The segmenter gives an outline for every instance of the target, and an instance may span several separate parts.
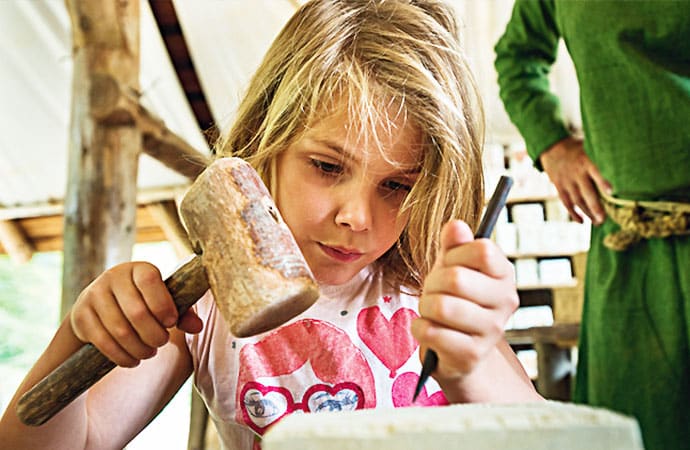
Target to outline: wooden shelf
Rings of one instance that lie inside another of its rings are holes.
[[[565,258],[569,258],[577,255],[583,251],[546,251],[548,252],[528,253],[509,253],[505,256],[510,259],[520,259],[533,258],[537,259],[554,258],[562,257]]]
[[[563,324],[555,324],[551,326],[546,326],[534,327],[523,329],[510,329],[505,331],[505,335],[508,342],[512,345],[519,345],[541,343],[555,344],[561,347],[573,347],[577,345],[579,334],[579,323],[565,323]]]

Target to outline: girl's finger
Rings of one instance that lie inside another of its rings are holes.
[[[489,277],[475,270],[460,266],[445,267],[430,273],[425,282],[423,292],[424,296],[440,294],[468,300],[486,308],[494,309],[503,306],[507,299],[505,291],[512,290],[508,284]]]
[[[146,344],[133,324],[133,320],[139,321],[138,326],[142,330],[140,317],[132,318],[141,314],[143,300],[134,297],[139,297],[138,290],[130,288],[130,293],[121,285],[109,298],[102,297],[99,302],[93,306],[100,322],[110,335],[130,356],[139,360],[149,358],[155,354],[157,346]],[[149,319],[144,321],[156,327],[164,333],[168,334],[152,317],[144,305],[143,307]]]
[[[137,336],[139,343],[126,334],[121,337],[128,340],[122,344],[128,349],[137,350],[137,346],[141,345],[154,348],[164,345],[167,341],[169,336],[166,329],[151,312],[148,307],[147,302],[136,287],[130,284],[124,283],[113,287],[114,294],[117,299],[117,303],[121,313],[122,319],[126,321],[132,331]],[[115,315],[115,310],[111,312]]]
[[[606,194],[610,195],[612,192],[612,187],[610,183],[603,177],[595,165],[591,164],[589,169],[589,173],[595,184],[598,190]]]
[[[592,178],[585,178],[580,185],[580,191],[582,192],[583,202],[589,212],[588,217],[596,224],[602,223],[605,217],[605,213],[600,201],[598,192]]]
[[[156,320],[165,327],[169,328],[174,326],[178,319],[177,309],[157,267],[151,264],[138,264],[133,267],[131,276],[135,286],[146,301],[147,308]]]
[[[471,241],[474,239],[472,231],[466,222],[458,220],[451,220],[442,226],[441,235],[441,250],[442,254],[455,247]]]
[[[193,310],[189,309],[181,316],[178,322],[177,327],[181,330],[187,333],[194,334],[198,333],[202,330],[203,326],[203,322]]]
[[[581,215],[576,211],[573,201],[567,191],[558,188],[559,199],[560,198],[564,206],[573,220],[578,223],[583,223],[583,219]]]
[[[494,343],[490,340],[463,333],[447,328],[439,326],[427,320],[420,318],[412,322],[412,335],[426,348],[434,349],[439,359],[438,371],[452,363],[454,372],[468,373],[478,364]]]
[[[444,266],[449,267],[458,266],[468,268],[495,279],[500,279],[513,276],[513,267],[498,246],[492,240],[481,238],[453,248],[449,250],[445,253],[443,258]]]
[[[456,330],[463,333],[473,335],[479,335],[484,334],[498,328],[498,332],[502,332],[502,325],[497,318],[497,314],[493,310],[489,310],[480,306],[476,303],[455,297],[441,294],[424,295],[420,300],[419,305],[419,309],[420,315],[426,319],[431,320],[436,325]]]
[[[112,331],[113,327],[107,327],[105,323],[100,318],[99,314],[107,314],[110,321],[113,317],[108,312],[109,308],[101,307],[100,312],[90,308],[82,308],[77,313],[73,313],[70,318],[72,327],[75,333],[82,341],[91,343],[105,356],[119,366],[128,367],[132,367],[136,366],[141,358],[134,356],[121,345],[117,341],[113,336]],[[111,304],[115,302],[114,298],[106,299],[101,298],[101,300],[112,300]],[[116,316],[121,316],[119,309],[115,313]],[[105,302],[97,302],[100,304]]]

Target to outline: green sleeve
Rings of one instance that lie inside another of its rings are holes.
[[[528,153],[537,166],[541,167],[538,159],[541,153],[553,144],[569,135],[561,114],[560,101],[550,90],[548,76],[557,54],[560,35],[556,26],[554,1],[517,0],[514,6],[511,18],[504,33],[495,46],[496,57],[495,62],[500,90],[500,96],[511,120],[519,130],[526,143]]]

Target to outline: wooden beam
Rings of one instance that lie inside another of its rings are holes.
[[[169,168],[193,180],[202,172],[211,161],[210,157],[198,151],[188,144],[181,138],[167,128],[162,122],[142,108],[142,113],[138,118],[137,123],[143,132],[143,152],[156,159]]]
[[[33,248],[35,252],[42,252],[63,251],[63,233],[64,223],[63,216],[59,214],[57,215],[49,215],[37,217],[28,217],[14,220],[18,226],[22,228],[23,232],[27,236],[27,240]],[[149,212],[147,205],[139,205],[136,214],[136,229],[135,234],[137,243],[162,242],[167,240],[168,238],[159,225]],[[0,254],[9,254],[8,250],[0,239]]]
[[[96,74],[92,83],[89,96],[91,109],[93,117],[103,124],[116,125],[134,125],[142,132],[143,151],[169,168],[193,180],[203,171],[210,161],[210,157],[191,146],[183,139],[167,128],[163,121],[139,103],[139,93],[123,86],[112,76],[108,74]]]
[[[63,218],[64,206],[62,202],[52,202],[12,208],[0,208],[0,221],[11,222],[21,229],[27,241],[35,252],[62,251],[64,222]],[[173,203],[182,196],[188,185],[164,188],[154,188],[139,191],[137,195],[138,206],[136,216],[136,242],[160,242],[168,239],[156,220],[151,216],[147,206],[152,203],[163,202]],[[0,239],[0,254],[9,254],[9,251]]]
[[[65,209],[63,201],[55,201],[53,202],[31,204],[13,207],[0,208],[0,220],[6,220],[32,218],[46,216],[62,215]],[[178,199],[186,190],[189,185],[181,185],[179,186],[173,186],[157,188],[142,189],[137,192],[137,205],[143,205],[156,202]]]
[[[209,427],[209,413],[205,403],[196,389],[193,387],[190,402],[190,420],[187,450],[204,450],[207,448],[220,448],[220,445],[216,446],[211,446],[207,445],[206,435],[210,432],[213,427]]]
[[[551,326],[538,326],[525,329],[510,329],[505,331],[505,337],[510,344],[532,344],[536,342],[543,342],[555,344],[564,347],[572,347],[577,345],[579,336],[579,323],[568,323],[564,324],[555,324]]]
[[[8,220],[57,215],[61,215],[64,210],[64,204],[61,200],[60,202],[40,203],[24,205],[12,207],[0,208],[0,220]]]
[[[15,220],[4,220],[0,222],[0,242],[12,260],[18,263],[25,263],[30,260],[35,250],[31,242],[27,239],[26,235],[19,222]]]
[[[32,236],[29,242],[36,252],[61,252],[64,248],[62,232],[63,230],[63,219],[61,215],[59,216],[47,216],[22,219],[16,219],[27,234]],[[137,211],[137,219],[136,240],[137,244],[149,242],[163,242],[167,240],[167,236],[147,211],[146,206],[140,206]],[[0,254],[5,254],[9,255],[9,252],[0,240]]]

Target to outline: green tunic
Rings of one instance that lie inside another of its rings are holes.
[[[690,1],[517,1],[505,33],[495,47],[501,95],[507,111],[526,141],[528,152],[535,162],[547,147],[568,135],[556,97],[549,90],[547,76],[556,55],[559,38],[564,39],[578,75],[586,152],[612,186],[616,196],[632,199],[690,201]],[[609,250],[602,246],[603,235],[617,228],[609,219],[601,226],[593,228],[585,281],[585,303],[582,322],[574,400],[613,409],[635,416],[639,420],[647,450],[690,449],[690,236],[646,240],[621,253]]]

